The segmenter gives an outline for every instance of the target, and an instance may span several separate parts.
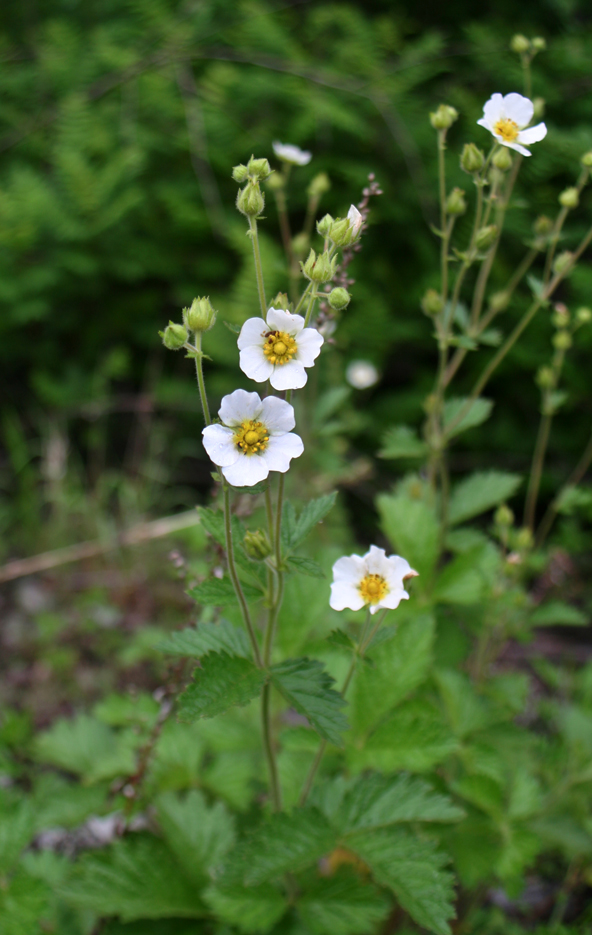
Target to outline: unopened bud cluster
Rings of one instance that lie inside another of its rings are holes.
[[[194,332],[204,332],[210,330],[216,322],[216,312],[213,308],[208,297],[202,298],[195,298],[189,308],[183,309],[183,316],[185,324],[188,330]]]
[[[436,111],[430,114],[430,121],[433,128],[437,130],[448,130],[458,118],[459,115],[457,111],[454,107],[444,104],[440,104]]]
[[[485,163],[485,157],[483,152],[477,148],[476,144],[470,143],[466,143],[463,148],[460,160],[461,168],[466,172],[470,174],[478,173],[482,170]]]
[[[272,548],[268,537],[264,530],[259,529],[256,531],[247,531],[243,540],[243,548],[250,559],[254,561],[264,561],[272,552]]]
[[[236,205],[239,211],[249,218],[257,218],[264,209],[265,201],[259,183],[269,178],[272,172],[269,162],[266,158],[256,158],[252,156],[246,166],[241,164],[233,168],[232,178],[240,184],[247,183],[237,194]]]
[[[546,40],[542,37],[535,37],[530,39],[521,34],[515,34],[512,38],[510,44],[511,51],[521,55],[528,54],[533,55],[546,49]]]
[[[330,258],[328,251],[317,255],[312,248],[305,263],[301,263],[301,268],[304,276],[312,282],[317,283],[322,283],[329,282],[335,275],[337,263],[337,257]]]

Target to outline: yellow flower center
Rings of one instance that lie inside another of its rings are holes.
[[[242,453],[249,456],[264,451],[267,446],[269,439],[269,434],[268,430],[260,421],[246,420],[240,426],[234,434],[234,442]]]
[[[382,576],[375,574],[367,574],[361,581],[358,587],[361,596],[366,604],[377,604],[385,597],[389,590],[386,581]]]
[[[509,118],[502,118],[494,124],[494,130],[497,135],[501,136],[504,142],[513,142],[517,139],[519,132],[519,128],[515,121],[514,121]]]
[[[282,365],[290,361],[297,351],[297,347],[295,339],[284,332],[278,331],[272,331],[267,334],[263,348],[266,358],[274,365]]]

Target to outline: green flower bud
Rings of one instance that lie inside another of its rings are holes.
[[[592,310],[587,307],[581,307],[577,309],[575,314],[576,320],[579,324],[586,324],[592,321]]]
[[[263,210],[265,202],[258,183],[251,181],[242,189],[238,192],[236,203],[238,210],[246,216],[255,218],[260,215]]]
[[[290,305],[287,294],[279,292],[271,302],[270,307],[287,311],[291,310],[290,309]]]
[[[533,120],[540,120],[544,115],[546,107],[546,102],[544,98],[540,97],[533,98]]]
[[[489,298],[489,307],[496,312],[501,312],[507,308],[510,298],[509,294],[505,291],[500,291],[495,293]]]
[[[173,323],[171,320],[163,332],[159,332],[160,335],[166,348],[172,350],[179,350],[184,346],[188,338],[188,332],[184,325]]]
[[[501,147],[494,155],[492,159],[493,165],[499,170],[503,172],[508,172],[512,165],[512,157],[510,151],[507,147]]]
[[[342,287],[336,287],[329,293],[328,300],[330,307],[337,311],[340,311],[346,308],[350,304],[351,297],[347,290]]]
[[[569,272],[573,259],[573,253],[570,251],[562,251],[556,258],[553,264],[553,270],[555,274],[563,274]]]
[[[559,196],[559,202],[561,206],[571,209],[576,208],[579,202],[579,195],[577,187],[567,187]]]
[[[421,308],[426,315],[430,317],[436,317],[442,312],[444,305],[442,298],[439,292],[432,288],[430,288],[425,293],[421,301]]]
[[[324,194],[330,190],[331,184],[329,177],[325,172],[321,172],[314,177],[307,188],[307,193],[310,198],[319,199]]]
[[[553,344],[556,349],[561,350],[567,350],[571,347],[572,343],[572,338],[569,332],[565,330],[558,330],[553,337]]]
[[[233,168],[232,177],[237,183],[241,184],[247,180],[249,173],[247,167],[242,164],[239,164]]]
[[[194,299],[190,308],[183,310],[185,323],[188,329],[193,332],[204,332],[210,330],[216,322],[216,312],[213,308],[208,297]]]
[[[512,38],[510,44],[510,50],[518,54],[521,54],[529,51],[531,45],[528,38],[521,34],[515,34]]]
[[[498,229],[496,225],[488,225],[483,227],[478,231],[475,242],[476,247],[479,252],[485,252],[493,245],[498,235]]]
[[[506,504],[502,504],[498,508],[494,516],[494,522],[496,526],[505,527],[509,527],[513,525],[515,517],[513,512]]]
[[[306,254],[310,246],[310,238],[305,232],[301,232],[292,239],[292,252],[297,257],[304,257]]]
[[[541,366],[537,372],[536,378],[536,382],[541,389],[551,389],[555,383],[554,373],[551,367],[547,366]]]
[[[534,37],[532,40],[532,48],[538,52],[545,51],[547,47],[546,40],[542,37]]]
[[[466,143],[463,148],[460,160],[461,169],[470,174],[474,174],[480,172],[484,165],[485,159],[483,152],[477,148],[476,144],[470,143]]]
[[[587,151],[581,158],[581,163],[586,167],[592,167],[592,151]]]
[[[243,548],[250,559],[254,561],[264,561],[272,552],[272,548],[266,532],[260,529],[254,532],[247,531],[243,540]]]
[[[345,219],[337,219],[332,226],[330,232],[329,236],[335,245],[342,247],[348,245],[351,233],[349,221],[346,217]]]
[[[272,171],[269,163],[266,158],[256,158],[252,156],[247,165],[248,172],[251,178],[258,181],[262,181],[266,179],[270,176]]]
[[[523,527],[517,534],[515,540],[515,546],[518,551],[525,551],[531,549],[533,542],[533,535],[529,528]]]
[[[304,276],[314,283],[323,283],[331,280],[335,272],[337,258],[335,257],[331,261],[327,252],[317,255],[312,248],[305,263],[300,264]]]
[[[540,237],[543,237],[550,234],[553,228],[553,221],[549,218],[545,216],[539,216],[535,221],[533,225],[534,234]]]
[[[327,214],[316,224],[317,231],[322,237],[326,238],[330,236],[331,231],[332,227],[335,222],[333,217],[329,214]]]
[[[551,319],[552,323],[555,328],[565,328],[569,325],[570,319],[570,314],[568,308],[562,303],[555,303],[554,310]]]
[[[465,213],[467,209],[467,206],[464,198],[465,192],[459,188],[454,188],[447,197],[446,204],[446,212],[448,215],[459,216]]]
[[[436,111],[430,114],[430,121],[433,128],[438,130],[449,129],[458,118],[458,113],[454,107],[444,104],[440,104]]]

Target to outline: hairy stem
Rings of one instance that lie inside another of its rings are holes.
[[[229,572],[234,589],[238,599],[244,621],[252,647],[255,662],[258,668],[264,668],[257,639],[254,629],[246,599],[237,573],[234,556],[234,548],[232,534],[229,485],[224,481],[223,488],[224,520],[225,526],[226,550]]]
[[[195,365],[200,399],[205,425],[207,426],[211,424],[211,420],[208,402],[205,388],[205,384],[203,372],[202,347],[202,332],[199,331],[195,333],[195,350],[199,352],[195,355]]]
[[[265,321],[267,314],[267,308],[260,252],[258,236],[257,222],[255,218],[249,216],[249,224],[253,249],[255,270],[259,299],[262,316]]]

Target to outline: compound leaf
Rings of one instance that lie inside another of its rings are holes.
[[[259,695],[266,680],[266,675],[249,660],[241,657],[232,656],[225,652],[216,653],[210,652],[202,660],[201,667],[195,670],[192,682],[179,698],[179,719],[190,723],[198,718],[210,718],[222,713],[235,705],[243,706]]]
[[[158,644],[157,649],[165,652],[184,656],[200,658],[212,651],[216,652],[225,651],[232,655],[248,658],[251,654],[247,635],[243,630],[232,625],[229,621],[223,619],[218,622],[201,623],[196,627],[189,627],[181,631],[171,633],[167,639]]]
[[[343,869],[331,878],[315,876],[298,901],[298,911],[308,929],[315,935],[364,935],[375,930],[378,924],[383,921],[390,908],[390,901],[368,881],[362,881],[359,876],[350,870]]]
[[[347,720],[341,709],[347,704],[340,694],[332,688],[334,681],[320,662],[305,657],[298,659],[290,659],[271,668],[272,682],[290,705],[307,718],[314,729],[325,739],[338,746],[342,746],[341,733],[348,728]]]

